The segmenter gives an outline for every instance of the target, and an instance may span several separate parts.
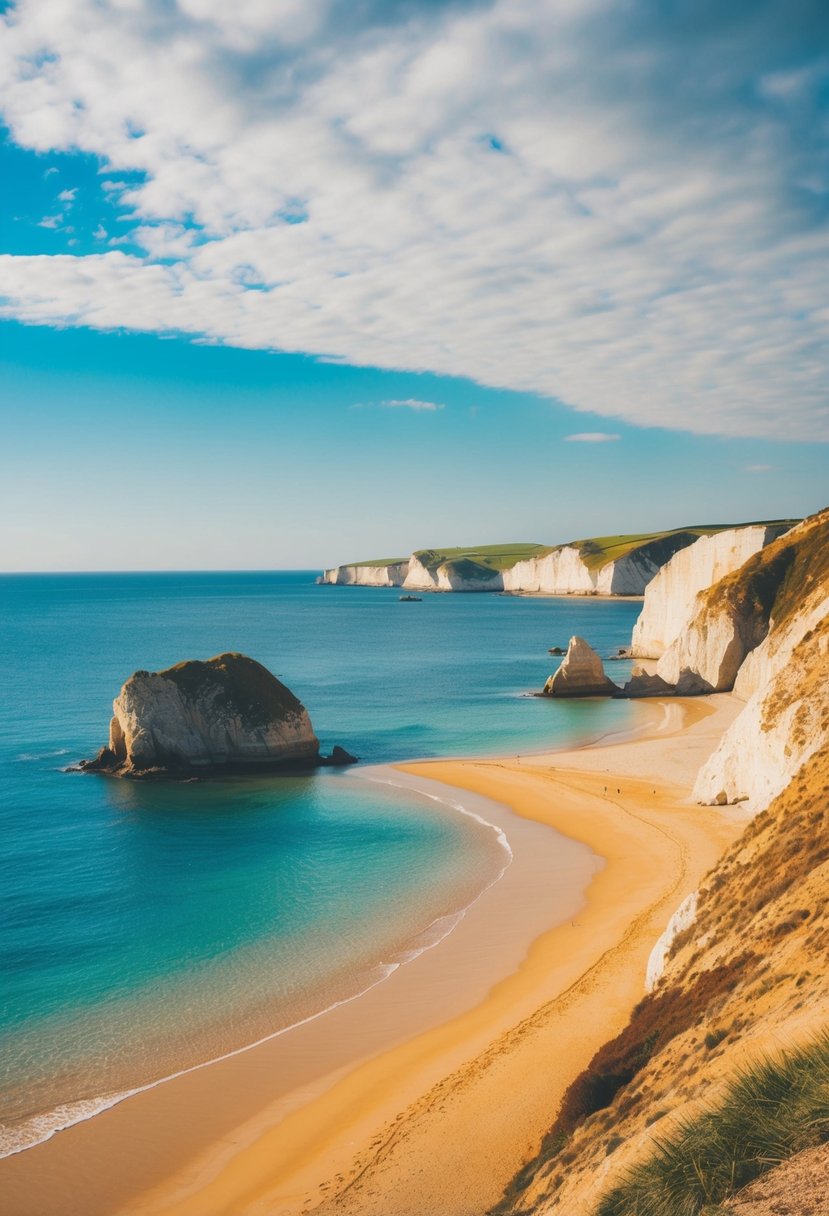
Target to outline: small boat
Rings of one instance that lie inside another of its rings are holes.
[[[401,595],[399,598],[400,602],[422,602],[422,597],[411,595]]]

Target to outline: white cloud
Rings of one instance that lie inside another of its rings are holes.
[[[445,408],[444,404],[411,398],[407,399],[398,399],[386,400],[380,403],[383,408],[402,408],[410,410],[414,412],[435,412],[443,410]]]
[[[594,444],[598,444],[620,440],[621,436],[615,433],[597,432],[581,432],[568,435],[564,438],[568,442],[574,442]]]
[[[69,203],[73,202],[77,193],[77,188],[73,188],[71,189],[64,189],[59,193],[58,198],[60,201]]]
[[[103,191],[128,209],[126,239],[145,254],[1,259],[0,314],[32,322],[173,331],[244,347],[300,351],[362,365],[469,377],[482,383],[556,397],[580,410],[641,425],[726,434],[829,440],[826,281],[829,235],[824,127],[814,115],[828,63],[809,49],[821,6],[795,0],[801,19],[777,20],[773,5],[745,9],[738,27],[710,9],[699,12],[692,40],[646,0],[500,0],[347,4],[342,0],[238,0],[181,0],[177,7],[108,0],[21,0],[0,19],[0,112],[19,143],[42,152],[83,150],[101,157]]]
[[[757,474],[769,472],[773,470],[774,466],[760,463],[761,464],[751,464],[745,467],[747,472]]]
[[[47,229],[58,229],[61,225],[64,218],[62,214],[57,214],[50,216],[45,216],[38,222],[38,226]]]

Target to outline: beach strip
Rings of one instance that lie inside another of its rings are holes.
[[[537,1145],[566,1086],[602,1042],[620,1029],[641,992],[647,955],[670,915],[739,830],[733,815],[687,804],[698,755],[709,753],[738,706],[720,698],[653,705],[650,737],[546,757],[427,762],[402,767],[414,777],[502,802],[530,828],[551,827],[606,861],[594,868],[585,903],[563,921],[545,860],[532,881],[513,866],[491,892],[502,896],[496,915],[487,916],[484,896],[446,940],[364,996],[299,1030],[281,1069],[296,1068],[295,1083],[276,1102],[251,1101],[249,1088],[275,1081],[271,1055],[288,1036],[159,1087],[13,1160],[23,1167],[13,1191],[32,1205],[8,1208],[10,1214],[136,1212],[202,1216],[347,1212],[381,1216],[480,1216]],[[525,922],[528,907],[546,922],[515,958],[515,930]],[[78,1206],[48,1205],[72,1174],[86,1189]],[[459,1011],[451,994],[460,968],[464,995]],[[343,1062],[342,1034],[355,1036]],[[164,1137],[168,1152],[157,1155],[158,1136]],[[124,1145],[135,1168],[124,1170]],[[655,782],[651,773],[669,774],[672,780]],[[521,834],[514,818],[508,836]]]

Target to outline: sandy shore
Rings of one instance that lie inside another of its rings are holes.
[[[266,1044],[148,1091],[0,1165],[6,1216],[95,1216],[120,1212],[203,1216],[345,1212],[381,1216],[480,1216],[538,1142],[565,1087],[602,1042],[620,1028],[641,993],[646,957],[671,913],[738,831],[731,815],[687,804],[692,777],[739,707],[726,697],[643,706],[653,725],[644,738],[568,753],[479,761],[427,762],[404,766],[401,780],[434,781],[465,791],[460,800],[495,799],[517,858],[502,880],[486,892],[449,937],[361,998]]]

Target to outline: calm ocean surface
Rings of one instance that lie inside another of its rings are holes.
[[[415,604],[399,603],[397,590],[316,587],[313,573],[0,576],[0,976],[0,1150],[9,1151],[38,1140],[122,1094],[255,1041],[355,994],[385,976],[411,950],[438,940],[469,901],[501,872],[509,857],[494,830],[414,793],[363,782],[357,770],[304,777],[231,779],[196,783],[132,783],[63,772],[64,766],[92,754],[106,741],[112,699],[131,672],[236,649],[273,670],[305,702],[325,751],[338,742],[370,764],[427,756],[527,752],[626,729],[632,709],[625,701],[549,702],[524,695],[540,688],[555,663],[546,652],[578,632],[606,655],[627,643],[640,604],[582,599],[517,598],[493,595],[432,595]],[[611,674],[622,680],[629,665],[613,664]]]

